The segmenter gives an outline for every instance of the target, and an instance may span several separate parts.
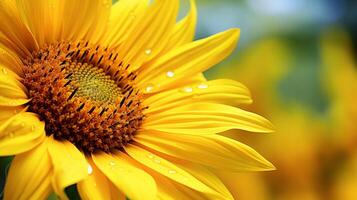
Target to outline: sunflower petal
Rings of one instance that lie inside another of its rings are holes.
[[[147,116],[147,118],[143,126],[143,130],[155,130],[164,132],[180,134],[203,135],[220,133],[232,129],[239,129],[254,132],[271,132],[274,128],[272,124],[267,120],[259,115],[230,106],[221,104],[209,103],[199,103],[192,103],[178,106],[174,108]]]
[[[144,105],[150,105],[149,109],[145,111],[148,113],[159,112],[177,107],[181,105],[185,105],[194,102],[200,102],[225,103],[234,105],[242,103],[251,103],[252,101],[250,93],[248,89],[243,85],[238,82],[231,80],[226,80],[222,79],[220,80],[215,80],[206,82],[202,82],[194,84],[189,85],[179,89],[174,89],[158,93],[151,96],[144,100]]]
[[[77,184],[77,187],[80,195],[83,200],[95,199],[96,200],[108,200],[112,199],[111,196],[110,184],[111,184],[107,179],[99,170],[89,158],[88,161],[90,164],[88,167],[89,176]]]
[[[64,189],[69,186],[77,183],[84,179],[88,176],[88,164],[83,154],[71,143],[67,141],[58,141],[51,137],[49,139],[48,150],[54,167],[53,171],[52,184],[53,188],[57,195],[59,195],[61,199],[67,199]]]
[[[17,0],[17,3],[22,19],[34,35],[40,46],[43,47],[47,44],[59,41],[62,39],[67,41],[84,39],[93,42],[92,40],[97,41],[100,36],[104,33],[105,27],[110,14],[111,0],[106,0],[102,1],[96,0],[89,0],[75,1],[67,0],[63,1],[59,0],[50,0],[52,1],[44,0]]]
[[[208,137],[181,135],[170,134],[157,132],[143,132],[136,135],[136,141],[141,144],[149,148],[168,155],[210,167],[233,172],[250,171],[261,171],[274,169],[274,167],[251,148],[238,142],[235,142],[235,146],[230,146],[226,147],[218,143],[216,140],[224,140],[219,138],[224,136],[215,135]],[[213,139],[210,137],[217,137],[220,139]]]
[[[193,41],[194,37],[197,20],[197,10],[195,0],[190,0],[190,5],[191,7],[189,13],[179,22],[175,25],[172,31],[169,41],[166,45],[166,46],[162,52],[163,53],[165,53],[172,49],[176,48],[184,44],[186,44]]]
[[[33,36],[23,23],[20,18],[20,14],[18,10],[16,5],[16,1],[10,0],[2,0],[0,6],[0,43],[20,55],[24,58],[30,55],[33,50],[37,49],[37,44]]]
[[[22,73],[22,63],[21,61],[16,54],[4,47],[1,47],[1,43],[0,46],[0,66],[6,69],[1,69],[1,72],[4,73],[4,70],[6,74],[6,70],[10,70],[8,73],[13,76],[18,78],[17,74],[18,75],[21,75]],[[10,73],[13,72],[15,73]]]
[[[137,69],[145,62],[153,58],[161,52],[165,45],[168,41],[171,31],[175,24],[178,11],[179,0],[159,0],[153,2],[146,11],[146,13],[140,16],[134,21],[135,25],[128,33],[129,36],[120,47],[119,57],[122,58],[124,66],[130,65],[129,70],[133,71]]]
[[[156,180],[158,184],[158,198],[162,200],[168,200],[185,199],[189,199],[188,197],[178,190],[176,189],[172,183],[172,181],[165,179],[164,181],[163,178],[158,179],[160,180]]]
[[[139,73],[138,80],[140,87],[146,88],[148,84],[153,85],[152,93],[165,89],[170,86],[170,85],[202,72],[221,61],[229,55],[235,47],[239,36],[239,29],[232,29],[227,31],[217,34],[205,39],[200,40],[184,45],[169,52],[146,67]],[[168,72],[173,72],[174,76],[167,76]]]
[[[135,23],[137,16],[141,16],[144,12],[148,5],[148,1],[144,0],[120,0],[113,5],[111,9],[111,13],[108,25],[108,29],[106,35],[102,39],[101,43],[115,47],[122,43],[129,35],[130,30],[134,28],[133,24]]]
[[[127,160],[126,156],[122,153],[119,152],[115,155],[111,155],[104,153],[100,153],[92,155],[95,165],[106,175],[108,179],[122,191],[131,199],[135,200],[142,199],[155,199],[157,191],[156,185],[154,179],[148,174],[142,170],[135,167]]]
[[[22,154],[17,155],[12,162],[9,171],[4,191],[4,199],[46,199],[52,191],[51,184],[51,164],[47,149],[48,144],[46,140],[32,150]]]
[[[215,196],[221,196],[217,192],[208,187],[190,174],[169,161],[161,157],[139,147],[131,145],[124,149],[128,154],[137,161],[144,165],[161,174],[175,181],[193,189],[203,193],[208,193]]]
[[[25,152],[30,150],[42,142],[45,138],[44,123],[39,120],[38,117],[31,113],[26,112],[22,112],[10,118],[2,124],[0,126],[0,156],[13,155]]]
[[[28,102],[27,96],[25,92],[25,87],[17,80],[11,76],[9,75],[7,71],[2,71],[0,74],[0,106],[17,106],[22,105]]]
[[[4,123],[9,119],[15,115],[21,112],[22,111],[26,111],[26,108],[24,108],[20,106],[16,107],[0,106],[0,124],[3,124]]]
[[[214,189],[221,194],[224,195],[224,199],[234,199],[232,195],[220,179],[212,172],[206,167],[196,164],[189,162],[184,162],[186,163],[175,164],[177,165],[184,169],[194,176],[202,182],[213,189]]]

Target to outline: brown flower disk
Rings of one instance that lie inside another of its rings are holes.
[[[52,135],[59,140],[68,140],[87,153],[102,151],[109,152],[116,149],[121,149],[129,142],[140,127],[144,117],[143,112],[145,108],[141,105],[142,93],[133,85],[137,74],[128,72],[129,66],[123,66],[112,49],[92,46],[85,42],[69,43],[62,42],[42,49],[33,53],[24,63],[24,76],[22,81],[28,91],[29,99],[29,111],[38,114],[45,123],[46,135]]]

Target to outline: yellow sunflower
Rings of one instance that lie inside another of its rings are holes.
[[[67,199],[64,188],[76,184],[80,195],[84,199],[134,199],[232,199],[230,192],[212,171],[219,170],[230,172],[265,170],[275,169],[272,165],[255,151],[246,145],[218,134],[230,129],[240,129],[253,132],[272,132],[271,122],[255,114],[239,109],[236,105],[252,102],[249,92],[241,83],[226,79],[207,81],[201,73],[224,59],[235,48],[239,35],[239,29],[229,30],[198,41],[192,41],[196,22],[196,10],[194,0],[191,1],[191,9],[184,18],[176,22],[179,5],[179,0],[121,0],[112,6],[111,0],[0,0],[0,156],[16,155],[9,170],[4,191],[4,199],[46,199],[53,191],[62,199]]]

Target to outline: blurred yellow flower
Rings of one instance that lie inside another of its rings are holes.
[[[125,199],[125,195],[132,199],[232,199],[230,192],[213,171],[220,170],[228,172],[271,170],[275,167],[251,148],[235,140],[216,134],[232,129],[266,133],[272,131],[272,124],[263,117],[235,107],[252,101],[247,87],[235,81],[225,79],[206,81],[201,73],[224,59],[235,48],[239,35],[239,29],[232,29],[198,41],[192,41],[196,22],[195,1],[191,0],[191,9],[185,18],[176,23],[179,0],[158,0],[151,3],[145,0],[122,0],[113,5],[109,0],[95,0],[73,1],[3,0],[0,4],[0,137],[0,156],[16,155],[11,165],[5,187],[4,199],[45,199],[53,191],[62,199],[67,199],[64,189],[76,183],[81,197],[85,199]]]

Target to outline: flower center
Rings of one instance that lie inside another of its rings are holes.
[[[129,142],[140,127],[144,116],[142,111],[146,108],[141,105],[142,94],[135,87],[134,81],[137,75],[128,72],[128,66],[124,66],[117,59],[117,55],[111,49],[93,46],[83,42],[75,43],[63,43],[52,45],[35,52],[24,63],[24,76],[22,81],[28,90],[30,99],[29,106],[29,111],[37,113],[41,120],[45,121],[46,135],[53,135],[56,140],[68,140],[87,153],[102,151],[108,152],[121,149]]]

